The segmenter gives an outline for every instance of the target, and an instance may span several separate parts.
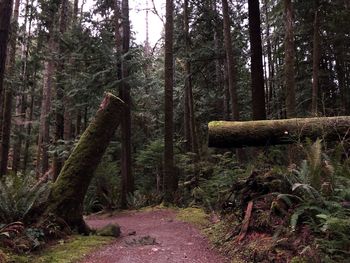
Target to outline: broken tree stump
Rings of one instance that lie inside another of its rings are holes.
[[[218,121],[210,122],[208,126],[209,130],[209,147],[226,148],[252,146],[263,146],[283,144],[292,144],[306,139],[307,138],[314,140],[318,138],[324,139],[329,141],[334,140],[342,140],[349,137],[350,121],[350,116],[343,116],[341,117],[328,117],[306,118],[300,118],[277,120],[248,121],[244,122],[230,121]]]
[[[113,135],[121,120],[121,114],[126,104],[115,96],[109,93],[107,93],[96,114],[94,119],[85,131],[68,159],[65,163],[56,181],[53,185],[47,201],[43,217],[53,215],[61,219],[72,229],[76,229],[82,233],[86,233],[88,229],[83,219],[83,203],[86,192],[93,177],[94,172],[98,165]]]

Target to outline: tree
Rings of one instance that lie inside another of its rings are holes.
[[[236,73],[234,57],[231,36],[229,12],[229,8],[227,0],[222,0],[223,21],[224,23],[224,38],[226,54],[227,72],[228,77],[229,89],[231,104],[231,108],[232,120],[238,120],[239,118],[238,100],[237,95],[236,80],[235,71]]]
[[[13,91],[14,87],[9,82],[5,87],[5,93],[3,113],[2,139],[1,148],[0,176],[1,177],[7,173],[8,159],[9,150],[10,144],[10,140],[12,120]],[[13,77],[14,75],[17,37],[18,23],[19,10],[20,0],[15,0],[14,12],[12,20],[11,36],[10,40],[9,55],[7,61],[7,72],[9,77]]]
[[[318,111],[318,103],[319,83],[319,77],[320,57],[321,59],[320,51],[321,53],[320,46],[320,37],[319,26],[320,28],[319,21],[319,0],[315,0],[315,7],[314,18],[313,31],[314,29],[313,38],[313,64],[312,83],[312,106],[311,110],[313,115],[317,115]]]
[[[58,53],[59,59],[57,65],[57,74],[56,93],[55,122],[54,145],[58,148],[59,141],[66,140],[70,140],[69,132],[70,134],[70,125],[69,121],[66,121],[68,115],[70,116],[69,112],[70,110],[66,102],[67,100],[64,94],[63,79],[63,74],[65,63],[64,53],[64,49],[63,36],[67,29],[67,24],[68,0],[62,0],[60,11],[59,32],[61,41],[59,42],[58,49]],[[54,180],[57,178],[62,168],[63,162],[64,161],[55,151],[52,163],[53,172],[53,176]]]
[[[209,123],[209,146],[212,147],[224,148],[254,146],[262,146],[284,144],[291,144],[308,139],[312,139],[315,140],[320,137],[330,141],[335,140],[336,142],[340,138],[349,138],[348,129],[350,122],[350,117],[346,116],[339,117],[327,117],[305,118],[299,118],[275,120],[265,120],[240,122],[234,121],[216,121]]]
[[[124,110],[121,123],[122,143],[121,166],[122,185],[121,202],[121,206],[126,209],[127,206],[127,196],[133,193],[134,189],[134,181],[132,172],[131,141],[131,105],[130,86],[127,79],[129,75],[129,70],[130,56],[129,52],[130,46],[130,32],[129,9],[129,4],[128,0],[122,0],[122,33],[123,31],[122,40],[122,57],[123,57],[121,65],[122,82],[120,92],[121,99],[128,105]]]
[[[0,3],[0,107],[2,107],[2,103],[3,99],[2,100],[3,85],[5,69],[7,53],[8,39],[9,38],[10,24],[13,7],[13,0],[2,0]]]
[[[252,100],[253,120],[259,120],[266,119],[265,97],[264,82],[264,76],[262,56],[261,26],[260,23],[260,13],[259,0],[248,0],[249,26],[250,39],[251,51],[251,74]]]
[[[120,117],[125,105],[120,99],[109,93],[105,97],[101,104],[99,109],[96,114],[94,119],[90,124],[80,139],[77,145],[74,149],[71,155],[65,163],[59,176],[53,185],[47,202],[44,207],[45,208],[40,219],[44,219],[48,216],[53,215],[63,220],[72,229],[76,229],[81,233],[88,233],[89,230],[83,219],[83,202],[87,191],[96,169],[102,157],[120,122]]]
[[[57,13],[60,5],[60,1],[51,0],[45,7],[47,14],[46,19],[47,27],[49,32],[48,35],[48,45],[46,48],[46,56],[44,66],[42,96],[40,119],[38,142],[37,161],[36,173],[38,177],[40,174],[44,174],[48,171],[49,167],[49,157],[48,152],[50,141],[50,117],[51,105],[53,82],[53,78],[55,71],[55,64],[54,53],[57,49],[57,44],[55,34],[55,29],[57,17]]]
[[[165,60],[164,64],[165,84],[164,102],[165,106],[164,111],[165,116],[164,129],[164,184],[165,196],[164,198],[166,202],[172,202],[174,193],[177,189],[177,178],[174,169],[174,160],[173,137],[174,128],[173,119],[173,82],[174,78],[173,73],[173,32],[174,30],[173,13],[174,8],[172,0],[166,0],[166,12],[165,35]]]
[[[195,117],[194,110],[193,93],[192,86],[191,65],[189,56],[190,54],[190,49],[191,41],[189,31],[189,11],[188,0],[185,0],[183,10],[184,8],[184,31],[186,59],[185,64],[185,89],[184,108],[185,132],[186,146],[186,150],[194,152],[198,155],[199,153],[197,138],[196,133]]]
[[[285,74],[285,83],[286,105],[286,114],[288,118],[296,117],[296,109],[295,88],[295,72],[294,67],[295,61],[294,40],[293,17],[293,11],[292,4],[291,0],[284,0],[285,25],[285,64],[284,68]]]

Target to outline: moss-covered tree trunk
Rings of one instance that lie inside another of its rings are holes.
[[[121,114],[125,104],[118,98],[111,94],[106,95],[95,117],[81,137],[78,143],[62,169],[56,181],[53,185],[47,203],[46,209],[43,215],[44,218],[51,214],[65,221],[68,226],[81,232],[87,232],[88,230],[83,219],[83,203],[86,192],[93,177],[94,172],[100,161],[121,119]]]
[[[290,144],[295,143],[306,138],[314,139],[319,138],[327,140],[342,140],[350,136],[350,116],[345,116],[343,117],[331,117],[309,118],[301,118],[278,120],[250,121],[245,122],[223,121],[217,121],[209,123],[209,146],[212,147],[225,148],[251,146],[262,146],[282,144]]]

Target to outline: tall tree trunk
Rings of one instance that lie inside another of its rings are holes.
[[[121,65],[122,82],[121,87],[121,92],[120,92],[122,100],[126,103],[127,107],[125,107],[123,115],[121,124],[122,144],[121,167],[122,186],[121,201],[121,207],[126,209],[127,205],[127,196],[133,193],[134,189],[134,181],[132,172],[131,141],[131,104],[130,87],[127,81],[129,74],[129,67],[130,55],[126,54],[129,52],[130,44],[130,32],[129,9],[129,0],[122,0],[122,29],[123,34],[122,43],[122,51],[123,57]]]
[[[271,114],[272,112],[273,91],[274,87],[273,83],[274,73],[274,64],[272,56],[272,50],[270,30],[270,21],[268,9],[269,0],[265,0],[265,5],[264,3],[265,8],[266,30],[266,41],[267,57],[268,63],[267,61],[268,67],[268,75],[267,84],[268,88],[267,101],[268,103],[267,108],[268,114]]]
[[[291,0],[284,0],[285,24],[285,64],[284,68],[285,74],[285,84],[286,106],[286,114],[287,118],[291,118],[296,117],[296,110],[295,87],[295,72],[294,68],[295,60],[294,41],[293,18],[293,9]]]
[[[231,105],[232,120],[238,120],[239,118],[238,99],[237,95],[236,80],[236,71],[235,66],[233,49],[232,45],[230,25],[229,11],[228,2],[227,0],[222,0],[222,5],[224,28],[224,38],[226,53],[227,70],[229,86]]]
[[[29,158],[29,148],[31,141],[31,136],[33,116],[34,110],[35,86],[35,81],[37,73],[37,66],[34,66],[32,75],[34,81],[30,82],[30,75],[28,70],[26,68],[26,73],[24,77],[24,81],[27,89],[28,87],[29,93],[27,97],[27,101],[26,118],[27,122],[25,125],[25,129],[26,137],[24,146],[23,159],[23,165],[22,169],[24,174],[27,169]],[[34,0],[30,0],[30,5],[28,2],[28,6],[30,10],[29,19],[29,27],[27,36],[26,41],[26,60],[29,55],[31,40],[31,32],[33,17],[33,4]],[[39,37],[37,45],[37,50],[34,51],[38,54],[42,47],[42,41],[43,43],[42,37]],[[37,30],[40,31],[40,26]]]
[[[315,2],[314,24],[313,27],[314,27],[313,42],[313,64],[312,85],[312,107],[311,111],[313,115],[317,115],[318,111],[318,104],[319,82],[319,78],[320,54],[320,44],[319,13],[319,1],[317,0]]]
[[[64,43],[61,41],[59,44],[58,51],[59,59],[56,73],[57,77],[56,92],[56,103],[55,114],[55,123],[54,144],[57,149],[59,145],[59,141],[66,140],[64,137],[66,127],[65,124],[65,118],[67,109],[66,106],[66,99],[64,93],[64,88],[62,83],[64,78],[62,74],[63,74],[65,63],[65,59],[63,55],[64,49]],[[67,24],[68,0],[61,0],[60,14],[59,31],[62,38],[67,29]],[[52,164],[53,174],[53,179],[56,180],[62,168],[64,160],[55,152],[53,158]]]
[[[186,54],[185,71],[186,75],[185,86],[185,114],[185,120],[186,124],[185,126],[188,134],[187,135],[186,142],[189,138],[188,145],[189,143],[189,150],[195,153],[199,156],[199,150],[196,132],[194,108],[193,93],[192,86],[191,65],[189,56],[190,50],[191,41],[189,33],[189,11],[188,0],[184,0],[184,28],[185,44]]]
[[[13,93],[14,87],[10,84],[5,85],[5,100],[3,114],[2,140],[1,154],[0,173],[0,177],[7,173],[8,160],[8,156],[10,147],[10,141],[12,118],[12,113]],[[18,25],[19,9],[20,1],[16,0],[15,2],[13,15],[12,22],[11,35],[9,51],[9,55],[7,59],[7,72],[9,77],[13,77],[15,68],[16,49],[17,37]]]
[[[29,106],[27,110],[27,116],[28,123],[26,126],[26,137],[27,137],[25,142],[23,158],[23,170],[25,173],[28,167],[29,155],[29,148],[31,141],[30,139],[32,130],[32,125],[34,110],[34,106],[35,88],[34,83],[33,83],[31,88],[30,95]],[[34,73],[34,77],[36,74],[37,73]]]
[[[215,60],[215,85],[217,89],[216,95],[217,99],[221,94],[222,98],[222,102],[221,107],[218,108],[218,111],[223,113],[223,118],[226,119],[226,115],[225,96],[225,89],[222,71],[222,60],[220,52],[223,49],[220,36],[222,37],[222,27],[220,23],[215,23],[214,36],[214,46],[217,53],[218,58],[216,59]],[[212,3],[212,11],[216,16],[217,14],[217,0],[213,0]]]
[[[24,129],[26,117],[27,98],[28,78],[27,68],[29,52],[29,36],[31,33],[31,24],[32,20],[29,14],[29,0],[26,0],[25,6],[24,25],[25,30],[27,27],[27,23],[29,23],[29,29],[27,34],[26,29],[23,36],[24,42],[22,45],[21,58],[22,62],[21,79],[22,83],[21,94],[18,94],[16,98],[16,115],[19,120],[16,124],[15,129],[15,137],[16,135],[15,143],[13,149],[13,161],[12,168],[15,174],[20,169],[22,150],[22,146]]]
[[[223,105],[224,109],[224,120],[230,120],[230,98],[229,85],[228,74],[227,63],[225,59],[224,66],[224,92],[223,97],[224,95],[224,101]]]
[[[10,23],[12,14],[13,6],[13,0],[2,0],[0,3],[0,107],[2,107],[3,95],[3,85],[5,69],[7,54],[8,38],[9,40]],[[0,127],[0,131],[1,129],[3,127]]]
[[[252,100],[253,120],[259,120],[266,119],[265,97],[264,82],[264,76],[262,56],[261,26],[260,23],[260,13],[259,0],[248,0],[249,24],[250,41],[251,51],[251,72]]]
[[[165,69],[165,107],[164,111],[165,115],[164,138],[164,178],[165,196],[164,198],[165,202],[172,202],[173,200],[174,193],[177,189],[177,178],[176,174],[174,170],[174,160],[173,137],[174,128],[173,119],[173,84],[174,78],[173,55],[173,33],[174,29],[173,14],[174,7],[173,0],[166,0],[166,13],[165,36],[165,61],[164,65]]]
[[[1,152],[0,173],[0,178],[7,173],[9,152],[10,146],[11,123],[12,117],[12,107],[13,93],[10,87],[9,89],[5,88],[5,89],[5,98],[4,103],[3,120],[2,135],[1,148]]]
[[[49,132],[50,128],[49,123],[50,125],[49,116],[51,108],[51,96],[53,81],[53,75],[55,70],[55,66],[54,61],[52,56],[47,54],[47,57],[44,63],[44,70],[43,83],[42,98],[40,119],[39,134],[38,144],[37,163],[37,169],[36,173],[38,177],[42,174],[45,174],[49,167],[49,162],[48,149],[50,141]],[[52,52],[56,49],[56,45],[55,40],[53,35],[53,31],[50,31],[48,49]]]

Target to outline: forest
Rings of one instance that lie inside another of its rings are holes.
[[[176,262],[222,263],[265,262],[319,263],[350,262],[350,2],[346,0],[182,0],[0,0],[0,263],[51,262],[55,263]],[[155,34],[155,24],[150,22],[150,17],[156,18],[163,30],[154,44],[149,38]],[[137,19],[143,19],[145,38],[141,43],[138,33],[134,31]]]

